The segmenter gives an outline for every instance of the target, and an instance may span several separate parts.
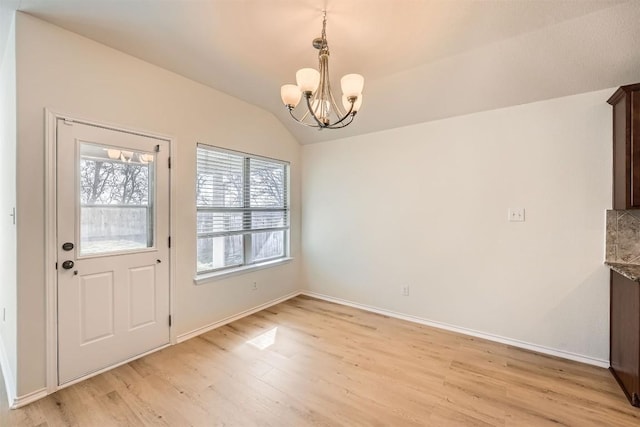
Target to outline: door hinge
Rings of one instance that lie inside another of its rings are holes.
[[[160,152],[160,146],[159,144],[155,146],[155,152]]]
[[[168,157],[168,168],[171,169],[171,157]]]
[[[169,315],[169,326],[172,326],[172,317],[173,316]]]
[[[168,247],[171,248],[171,238],[169,235],[168,240]]]
[[[55,264],[55,268],[57,271],[58,267],[58,262],[56,262]]]

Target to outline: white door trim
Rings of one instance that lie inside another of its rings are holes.
[[[45,160],[45,288],[46,332],[46,390],[49,395],[62,387],[58,386],[58,343],[57,324],[58,320],[57,305],[57,272],[55,266],[57,259],[57,243],[56,239],[57,221],[56,207],[57,193],[56,178],[57,174],[56,153],[57,149],[56,128],[58,119],[65,119],[84,124],[101,127],[113,130],[141,135],[165,141],[169,143],[169,156],[175,165],[175,149],[174,138],[156,133],[83,118],[45,108],[45,145],[44,150]],[[170,267],[169,284],[169,313],[173,316],[174,291],[176,264],[173,248],[169,248]],[[172,169],[169,173],[169,234],[172,235],[175,229],[173,213],[175,209],[174,203],[175,199]],[[170,327],[170,344],[176,344],[175,328]],[[94,375],[90,374],[83,378]]]

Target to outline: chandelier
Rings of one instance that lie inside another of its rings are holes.
[[[323,23],[321,37],[314,39],[312,44],[314,48],[318,49],[319,71],[311,68],[304,68],[297,71],[296,76],[297,85],[289,84],[281,86],[281,98],[292,117],[298,122],[306,126],[322,129],[336,129],[345,127],[352,122],[362,103],[362,92],[364,84],[364,77],[359,74],[347,74],[341,78],[342,100],[341,106],[336,102],[332,93],[329,78],[329,71],[328,62],[330,54],[326,37],[326,11],[323,11]],[[303,95],[305,99],[306,109],[300,118],[296,117],[294,110],[300,101]]]

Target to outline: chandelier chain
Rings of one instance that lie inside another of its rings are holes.
[[[323,41],[324,46],[322,47],[326,47],[327,43],[326,38],[326,24],[327,20],[326,15],[326,10],[323,10],[323,25],[321,35],[321,37]]]
[[[322,14],[323,14],[322,19],[322,34],[321,32],[320,37],[322,40],[322,44],[321,49],[329,49],[329,44],[327,41],[327,11],[323,9]]]

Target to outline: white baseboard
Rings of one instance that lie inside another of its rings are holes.
[[[518,340],[478,331],[445,323],[422,318],[362,304],[310,291],[303,291],[299,294],[339,304],[356,308],[375,313],[420,324],[476,337],[533,351],[540,353],[583,363],[604,368],[609,368],[609,361],[566,351],[551,348]]]
[[[11,371],[7,354],[5,346],[1,336],[0,337],[0,364],[1,368],[7,395],[8,399],[9,407],[12,407],[16,398],[16,390],[13,373]]]
[[[250,315],[267,308],[293,298],[301,294],[301,291],[296,291],[289,294],[262,304],[234,315],[196,329],[192,331],[178,335],[176,341],[180,343],[212,330],[218,328],[234,321]]]
[[[15,387],[2,341],[0,338],[0,361],[5,381],[10,408],[15,409],[26,405],[42,398],[50,394],[46,387],[18,397],[15,396]],[[177,337],[177,343],[181,342],[221,326],[252,314],[292,298],[300,294],[299,290],[287,295],[260,305],[250,309],[208,325],[202,327],[188,333],[182,334]],[[60,386],[56,387],[54,391],[67,387],[115,368],[126,363],[170,346],[169,344],[145,353],[138,355],[114,365],[89,374]]]
[[[609,361],[533,344],[522,341],[482,332],[422,318],[362,304],[306,290],[293,292],[289,294],[262,304],[234,315],[177,336],[177,343],[183,342],[187,340],[285,301],[300,295],[303,295],[383,315],[424,325],[480,338],[574,361],[605,368],[609,368]],[[10,408],[14,409],[21,407],[44,397],[49,394],[46,388],[40,389],[19,397],[15,396],[16,390],[5,349],[4,344],[0,338],[0,363],[5,381]],[[92,376],[115,367],[113,366],[89,375]],[[80,379],[71,383],[79,382]]]
[[[28,404],[45,396],[48,394],[46,388],[39,389],[22,396],[16,396],[16,387],[11,369],[10,368],[5,346],[3,341],[0,337],[0,363],[4,380],[8,400],[9,408],[15,409]]]
[[[43,389],[36,390],[32,392],[22,396],[16,397],[10,405],[10,409],[16,409],[26,405],[42,398],[49,394],[47,388],[41,388]]]

